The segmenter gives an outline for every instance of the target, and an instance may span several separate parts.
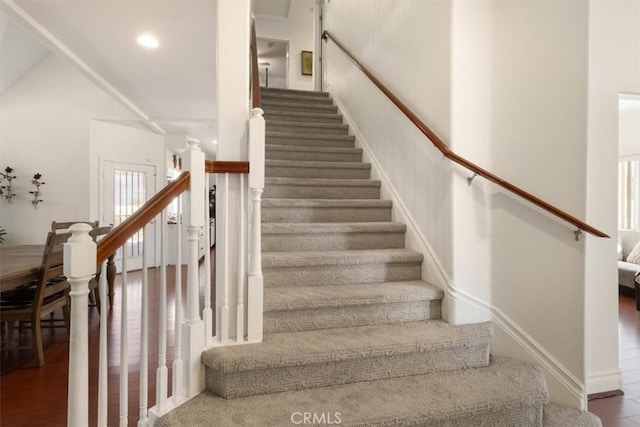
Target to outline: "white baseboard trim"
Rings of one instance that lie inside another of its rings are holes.
[[[495,327],[499,327],[512,341],[526,351],[544,370],[547,376],[551,376],[558,382],[584,407],[586,394],[584,384],[528,334],[514,321],[498,308],[457,288],[424,234],[418,227],[417,223],[383,170],[365,138],[330,85],[327,89],[356,139],[356,146],[362,148],[365,159],[371,163],[371,173],[380,179],[383,194],[388,194],[392,201],[393,215],[407,225],[407,247],[422,253],[426,262],[423,265],[423,278],[430,277],[430,282],[444,290],[445,298],[443,309],[443,318],[452,324],[469,323],[467,313],[474,313],[471,317],[490,319]]]
[[[612,370],[602,371],[589,375],[586,379],[586,386],[587,394],[591,394],[605,392],[622,389],[621,373],[619,369],[614,369]]]

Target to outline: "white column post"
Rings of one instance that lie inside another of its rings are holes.
[[[88,367],[88,325],[87,321],[88,309],[89,282],[96,271],[96,244],[89,235],[91,228],[88,224],[76,224],[70,227],[72,234],[69,240],[64,246],[64,274],[70,284],[71,312],[69,363],[68,406],[67,426],[89,425],[88,408],[88,386],[89,382]]]
[[[255,107],[251,112],[251,117],[249,123],[249,160],[250,164],[249,185],[251,208],[251,232],[249,245],[250,249],[248,277],[247,304],[248,313],[247,338],[249,342],[262,342],[263,330],[263,279],[261,261],[261,196],[264,188],[265,166],[265,122],[263,116],[263,110]]]
[[[194,139],[188,139],[188,147],[183,156],[186,168],[190,173],[190,186],[187,196],[187,202],[185,208],[186,229],[188,245],[187,288],[187,298],[186,318],[183,331],[183,343],[186,385],[185,396],[192,397],[204,390],[204,369],[200,360],[205,343],[204,330],[204,324],[200,316],[199,295],[198,248],[198,233],[204,225],[205,177],[205,157],[199,146],[200,142]]]

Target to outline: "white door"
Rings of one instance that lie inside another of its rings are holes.
[[[136,164],[108,161],[104,161],[103,174],[104,189],[103,196],[104,206],[102,223],[116,226],[134,213],[149,198],[155,194],[155,167],[143,164]],[[122,271],[122,262],[123,250],[126,251],[127,263],[127,270],[136,270],[142,268],[143,239],[143,232],[139,231],[127,241],[125,245],[119,249],[116,255],[116,263],[118,271]],[[149,239],[147,258],[147,265],[154,266],[155,232],[152,231],[149,236],[145,236]]]

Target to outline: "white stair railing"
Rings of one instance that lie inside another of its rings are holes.
[[[123,250],[122,271],[117,281],[120,286],[116,303],[120,302],[119,352],[110,351],[107,340],[110,319],[104,261],[99,287],[101,306],[97,426],[106,426],[109,419],[107,402],[108,392],[108,362],[119,357],[118,414],[112,414],[120,426],[128,426],[136,414],[129,414],[130,398],[138,403],[137,426],[154,425],[156,419],[204,390],[204,368],[200,361],[202,350],[215,345],[232,345],[260,342],[262,338],[263,282],[261,265],[260,212],[261,195],[264,187],[264,154],[265,126],[261,108],[254,108],[249,121],[249,157],[251,168],[248,178],[249,162],[206,162],[197,140],[188,140],[188,148],[182,155],[188,175],[184,174],[153,197],[139,210],[145,213],[135,214],[113,230],[97,247],[90,235],[91,227],[86,224],[76,224],[71,227],[72,236],[65,246],[64,271],[71,286],[71,324],[68,411],[68,426],[95,425],[89,418],[89,356],[88,303],[89,283],[96,271],[96,259],[106,260],[105,251],[113,252],[138,230],[143,228],[142,283],[133,289],[128,281],[126,250]],[[210,255],[209,232],[202,233],[209,225],[208,179],[203,165],[213,164],[209,172],[219,173],[217,193],[223,214],[216,222],[220,238],[228,243],[216,255],[217,267],[231,273],[230,259],[236,259],[237,283],[224,280],[223,299],[215,310],[211,304]],[[166,206],[176,197],[178,201],[177,246],[174,297],[168,299]],[[149,407],[149,332],[154,310],[158,312],[158,361],[155,373],[155,406]],[[133,379],[129,367],[132,349],[129,342],[133,330],[139,330],[139,396],[130,396],[129,381]],[[150,281],[150,261],[154,252],[149,243],[155,222],[160,222],[160,249],[159,282]],[[183,311],[182,260],[187,260],[186,310]],[[230,175],[239,175],[239,192],[229,192]],[[228,230],[230,215],[240,218],[238,230]],[[170,344],[167,328],[168,321],[175,325],[174,342]],[[133,307],[130,293],[140,291],[140,305]],[[219,331],[229,331],[231,318],[235,322],[234,337],[226,336]],[[186,248],[181,247],[183,224],[188,243]],[[167,361],[168,349],[171,344],[174,348],[173,361]],[[150,292],[158,296],[156,305],[150,307]],[[139,323],[132,325],[133,315],[134,310],[140,314]],[[233,242],[234,257],[228,253],[231,238]],[[236,298],[232,308],[229,298],[232,294]],[[202,254],[204,266],[198,265]],[[185,190],[187,198],[179,195]],[[200,274],[199,268],[204,268],[204,274]]]

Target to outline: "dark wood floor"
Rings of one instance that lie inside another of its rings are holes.
[[[0,427],[41,426],[66,426],[68,354],[68,337],[64,330],[44,331],[46,365],[41,368],[36,368],[31,354],[27,351],[3,353],[0,360]],[[589,409],[602,418],[604,427],[632,427],[640,425],[640,314],[635,310],[633,297],[620,296],[620,349],[625,395],[617,397],[596,400],[589,403]],[[130,306],[129,329],[130,370],[129,387],[130,398],[129,409],[129,425],[135,425],[138,417],[138,345],[139,311],[133,309],[140,300],[140,273],[129,274],[132,282],[128,292]],[[116,303],[109,314],[112,325],[109,329],[110,350],[109,357],[109,425],[118,425],[118,395],[120,303],[116,297]],[[91,425],[96,418],[98,324],[98,315],[95,308],[90,308],[91,405],[90,412]],[[152,310],[150,327],[149,406],[155,404],[155,370],[157,366],[157,320],[157,310]],[[169,268],[169,301],[173,301],[173,269]],[[172,342],[174,329],[173,322],[169,322],[168,339]],[[158,270],[151,270],[150,277],[152,284],[158,274]],[[151,299],[158,298],[152,287],[150,294]],[[174,352],[170,347],[167,359],[171,360]],[[121,290],[118,285],[115,292],[120,295]]]
[[[635,299],[630,296],[620,295],[619,300],[619,350],[620,368],[622,372],[623,389],[624,395],[589,401],[589,410],[597,415],[602,419],[604,427],[638,427],[640,423],[640,312],[635,310]]]

